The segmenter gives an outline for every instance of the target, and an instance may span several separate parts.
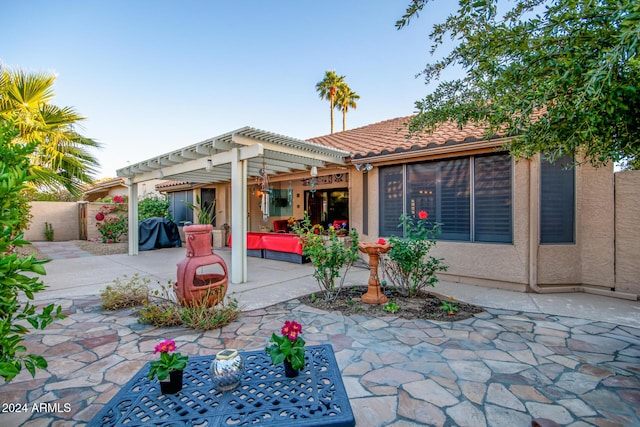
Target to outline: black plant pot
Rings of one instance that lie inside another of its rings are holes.
[[[169,376],[167,379],[160,381],[160,388],[162,394],[173,394],[177,393],[182,390],[183,380],[183,370],[173,370],[169,372]]]
[[[284,365],[285,375],[287,378],[291,378],[296,377],[299,375],[299,370],[293,368],[288,360],[284,360]]]

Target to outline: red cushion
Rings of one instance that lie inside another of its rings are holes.
[[[251,232],[247,232],[247,250],[258,250],[263,249],[263,245],[261,239],[263,235],[267,235],[271,233]],[[233,247],[232,246],[231,234],[229,237],[229,247]]]
[[[277,234],[262,235],[262,249],[280,252],[294,253],[301,255],[302,253],[302,246],[297,235]]]

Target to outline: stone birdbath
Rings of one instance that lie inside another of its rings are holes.
[[[387,303],[388,299],[380,287],[380,283],[378,275],[379,256],[385,253],[392,247],[388,242],[383,244],[370,242],[360,242],[358,245],[358,249],[369,256],[370,276],[368,282],[368,290],[361,298],[362,302],[370,304],[382,304]]]

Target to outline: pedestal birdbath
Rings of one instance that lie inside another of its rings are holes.
[[[184,226],[187,247],[186,256],[177,266],[177,281],[173,286],[178,300],[182,306],[204,306],[211,307],[222,301],[226,293],[228,282],[228,273],[226,265],[223,259],[212,252],[211,233],[213,227],[209,224]],[[217,265],[221,267],[222,273],[198,274],[198,267]]]
[[[366,293],[362,295],[361,299],[364,303],[373,304],[382,304],[386,303],[388,299],[380,287],[380,283],[378,273],[379,255],[387,252],[392,246],[388,243],[383,244],[370,242],[360,242],[358,245],[359,250],[369,256],[370,277],[368,283],[368,289]]]

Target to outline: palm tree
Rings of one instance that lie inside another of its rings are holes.
[[[324,79],[316,84],[316,89],[321,99],[329,100],[330,104],[331,120],[331,134],[334,134],[334,109],[336,105],[336,97],[339,90],[344,84],[344,76],[338,76],[335,71],[326,71]]]
[[[37,144],[35,150],[30,159],[31,167],[30,173],[35,177],[30,183],[35,186],[56,190],[64,188],[75,194],[80,194],[82,183],[91,183],[99,165],[98,160],[90,153],[91,149],[102,147],[99,143],[76,132],[77,123],[85,119],[71,107],[59,107],[50,103],[54,95],[53,89],[54,75],[43,73],[26,73],[21,70],[16,71],[0,68],[0,118],[13,122],[19,130],[18,142],[33,142]]]
[[[342,111],[343,117],[343,131],[346,131],[346,118],[348,110],[350,107],[356,110],[357,106],[356,101],[360,99],[360,96],[349,87],[348,85],[344,84],[337,93],[336,100],[336,108]]]

